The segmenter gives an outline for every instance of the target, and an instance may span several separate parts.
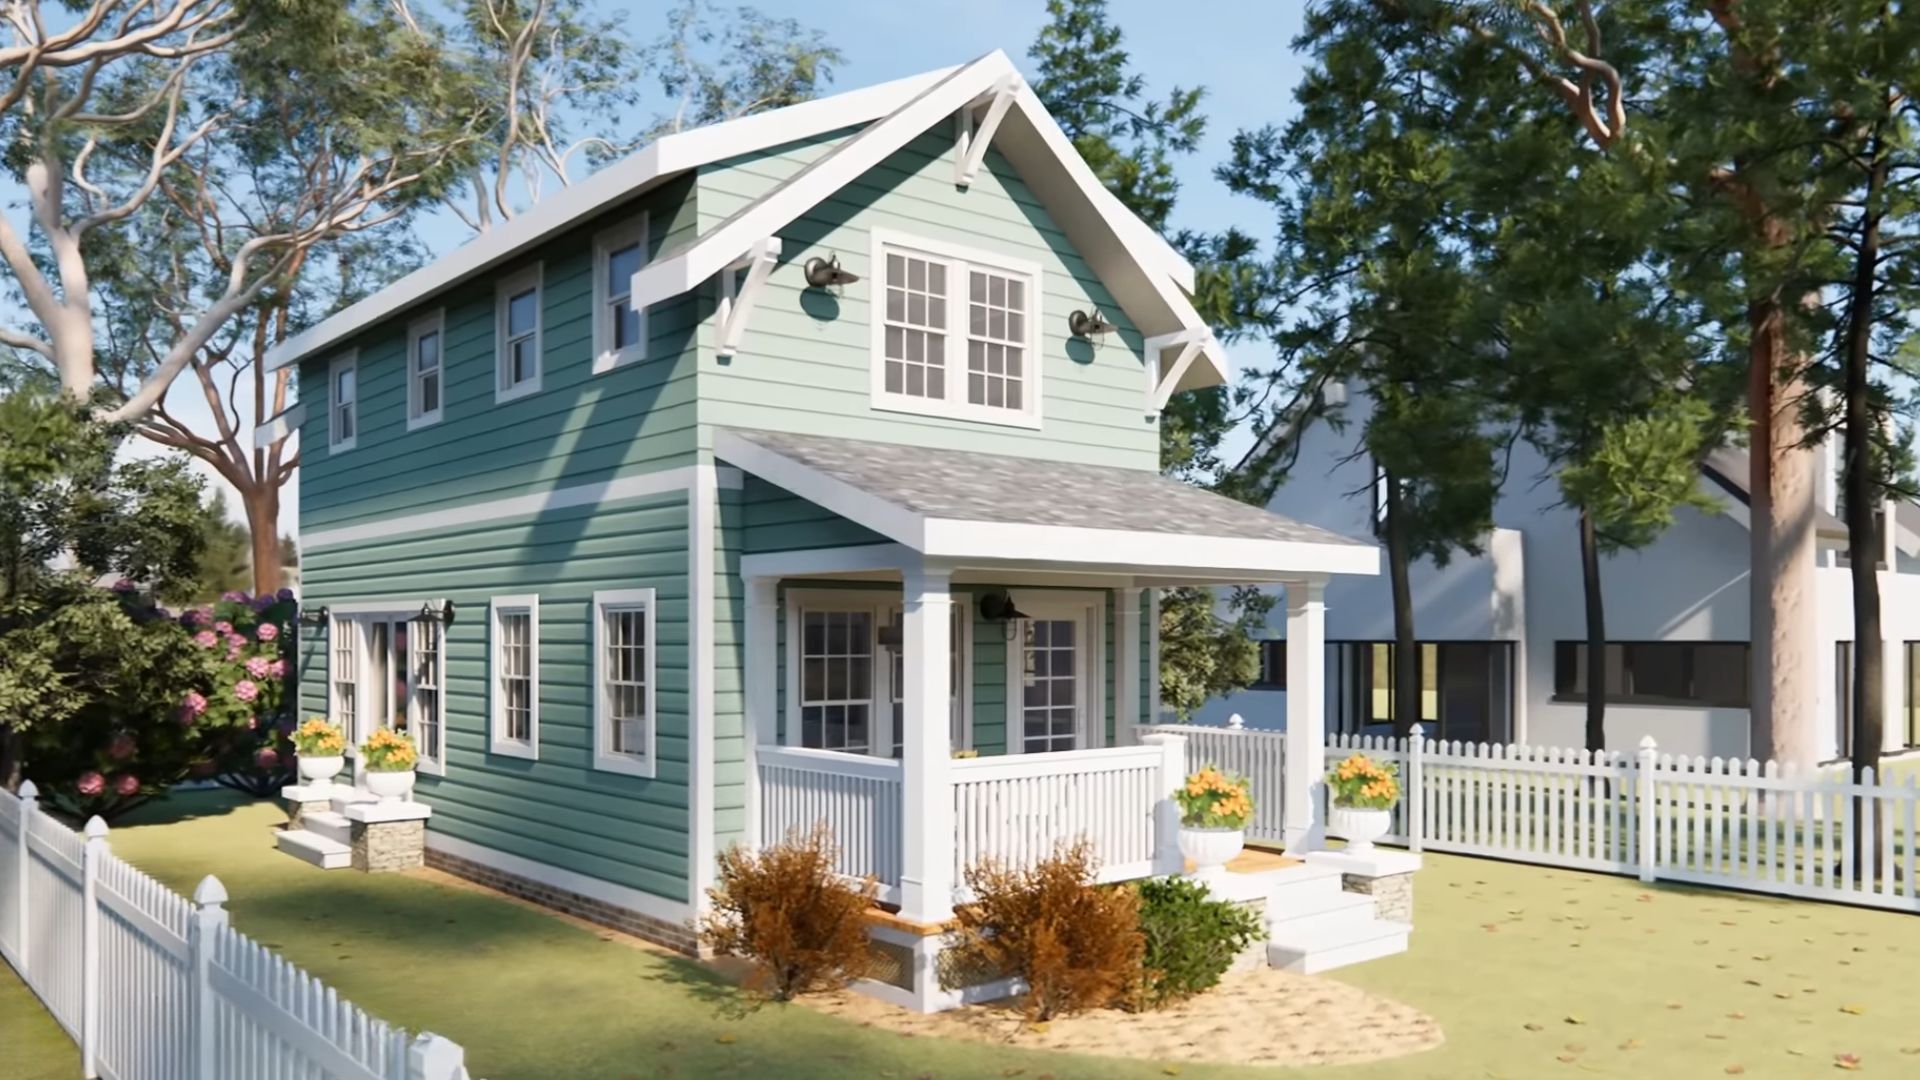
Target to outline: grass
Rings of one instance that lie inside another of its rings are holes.
[[[1640,883],[1630,879],[1431,854],[1417,880],[1417,930],[1409,954],[1339,971],[1334,977],[1415,1005],[1442,1022],[1448,1044],[1430,1053],[1373,1065],[1300,1071],[1178,1067],[1180,1077],[1225,1080],[1311,1076],[1325,1080],[1406,1080],[1572,1076],[1691,1078],[1734,1074],[1763,1079],[1834,1075],[1836,1054],[1857,1054],[1865,1071],[1887,1076],[1920,1074],[1920,1031],[1911,1022],[1912,973],[1920,963],[1920,921],[1912,916]],[[443,1033],[467,1046],[473,1075],[489,1080],[752,1076],[815,1077],[1148,1078],[1174,1074],[1161,1066],[905,1037],[854,1026],[795,1006],[746,1012],[732,990],[696,964],[624,943],[486,894],[405,876],[315,871],[273,851],[269,831],[279,809],[211,793],[181,797],[112,833],[114,849],[184,893],[210,871],[228,885],[234,922],[390,1022]],[[72,1076],[75,1056],[48,1018],[21,1018],[31,1000],[14,981],[0,980],[0,1037],[11,1077]]]

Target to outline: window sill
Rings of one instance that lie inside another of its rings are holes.
[[[533,379],[508,389],[495,389],[495,404],[502,404],[521,399],[539,393],[541,389],[541,379],[537,376]]]
[[[872,399],[871,407],[877,411],[900,413],[933,418],[1036,430],[1041,429],[1042,421],[1038,413],[997,410],[989,408],[930,401],[905,396],[876,393]]]
[[[440,411],[436,411],[415,417],[409,417],[407,424],[407,430],[411,432],[435,425],[441,422],[444,414]]]
[[[614,754],[596,753],[592,762],[594,770],[634,776],[651,779],[657,774],[653,760]]]
[[[357,438],[351,438],[343,440],[328,442],[328,452],[330,456],[353,450],[357,445]]]
[[[591,367],[591,374],[597,375],[646,360],[646,350],[640,346],[636,345],[617,351],[606,351],[599,353],[594,357]]]
[[[493,754],[534,761],[539,760],[537,742],[520,742],[508,740],[492,740],[488,751]]]

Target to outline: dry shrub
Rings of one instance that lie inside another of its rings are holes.
[[[877,886],[871,878],[858,887],[848,884],[834,869],[836,849],[824,824],[803,835],[797,832],[758,853],[736,844],[718,858],[718,883],[709,892],[713,908],[701,924],[701,939],[719,955],[743,958],[753,963],[747,989],[784,1002],[804,993],[841,989],[868,972],[871,961],[865,914],[872,908]]]
[[[1022,1007],[1029,1021],[1040,1022],[1081,1011],[1122,1003],[1141,981],[1144,941],[1139,922],[1137,893],[1133,889],[1096,886],[1092,849],[1083,842],[1058,850],[1055,855],[1025,870],[989,863],[969,868],[965,878],[976,899],[955,911],[966,955],[978,965],[1024,980],[1028,988]]]

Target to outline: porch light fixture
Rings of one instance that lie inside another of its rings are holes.
[[[419,612],[410,621],[424,623],[438,622],[449,627],[455,620],[455,603],[449,599],[425,601]]]
[[[298,620],[300,625],[310,627],[323,627],[329,624],[329,610],[325,605],[303,608],[299,611]]]
[[[1085,339],[1098,335],[1102,337],[1117,330],[1116,326],[1102,316],[1097,309],[1090,311],[1074,310],[1069,317],[1069,331],[1075,337]]]
[[[978,602],[978,611],[984,621],[1001,623],[1005,629],[1005,635],[1010,641],[1014,634],[1016,622],[1030,618],[1015,606],[1008,592],[1004,589],[983,594]]]
[[[804,276],[808,286],[816,288],[842,287],[860,281],[859,276],[841,267],[835,254],[827,258],[815,257],[807,261],[804,267]]]

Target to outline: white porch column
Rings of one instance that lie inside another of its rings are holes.
[[[762,836],[760,775],[758,769],[758,747],[776,745],[778,737],[776,706],[778,665],[778,578],[754,577],[746,579],[744,643],[746,798],[745,802],[747,845],[754,850],[783,838]]]
[[[903,843],[901,916],[926,923],[942,922],[952,915],[954,827],[949,772],[951,753],[949,742],[950,569],[924,565],[903,571]]]
[[[1292,854],[1324,848],[1325,692],[1324,579],[1312,578],[1285,582],[1287,618],[1286,653],[1287,676],[1284,808],[1285,849]]]
[[[1115,713],[1115,746],[1140,745],[1136,727],[1141,723],[1143,688],[1141,680],[1142,626],[1141,622],[1142,592],[1141,588],[1122,588],[1117,590],[1114,619],[1116,641],[1115,686],[1114,691]]]

